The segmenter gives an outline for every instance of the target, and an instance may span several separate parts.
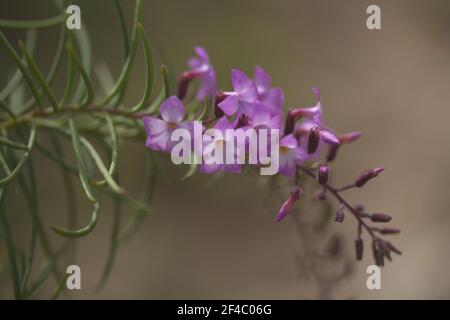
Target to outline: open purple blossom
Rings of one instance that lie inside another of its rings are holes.
[[[293,177],[297,169],[297,165],[301,164],[306,160],[308,156],[305,150],[299,146],[296,138],[291,134],[284,137],[280,139],[279,156],[279,172],[283,175],[289,178]]]
[[[233,129],[233,124],[225,117],[223,117],[217,121],[213,128],[216,134],[209,134],[208,129],[204,134],[204,142],[203,149],[208,148],[208,145],[215,146],[215,150],[223,150],[223,153],[220,158],[219,163],[215,163],[213,158],[216,156],[213,152],[206,155],[211,161],[206,161],[201,164],[200,168],[200,172],[206,174],[211,174],[219,171],[223,171],[231,173],[241,173],[241,166],[235,162],[235,164],[226,164],[227,149],[228,148],[224,147],[229,140],[226,134],[226,129]],[[233,154],[231,158],[236,159],[236,154]]]
[[[152,150],[170,152],[174,143],[171,140],[171,135],[174,130],[178,128],[183,128],[191,131],[193,127],[193,122],[189,121],[183,122],[185,111],[183,104],[176,96],[171,96],[160,105],[160,114],[162,119],[148,116],[143,117],[144,127],[148,137],[147,136],[146,146]]]
[[[254,81],[256,85],[259,101],[267,106],[271,111],[272,115],[280,115],[282,107],[284,103],[284,94],[281,88],[272,88],[271,85],[272,80],[269,74],[267,74],[265,70],[259,66],[256,66],[254,73]]]
[[[253,104],[257,101],[258,97],[257,90],[255,83],[243,72],[237,69],[233,69],[231,72],[231,78],[232,84],[234,91],[230,92],[225,92],[221,93],[226,97],[217,106],[228,116],[232,116],[237,112],[238,116],[248,112],[252,108]]]
[[[208,54],[204,48],[200,47],[196,47],[195,50],[198,56],[188,59],[188,65],[190,70],[183,72],[179,79],[179,86],[177,95],[179,99],[183,99],[186,95],[189,83],[195,79],[199,79],[200,83],[196,97],[197,101],[201,101],[208,97],[214,98],[217,91],[217,85],[216,76],[214,68],[210,62]]]

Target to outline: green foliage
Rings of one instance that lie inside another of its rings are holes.
[[[0,48],[5,51],[17,69],[6,85],[0,92],[0,286],[11,285],[14,299],[32,298],[53,276],[53,299],[64,293],[66,275],[62,261],[75,251],[76,238],[87,236],[95,230],[101,211],[101,200],[106,197],[112,199],[114,203],[110,247],[98,288],[105,284],[112,270],[117,250],[138,228],[143,219],[149,212],[157,175],[165,177],[154,155],[149,150],[149,159],[141,163],[147,164],[145,184],[140,199],[131,198],[118,182],[119,143],[123,140],[145,140],[145,133],[140,119],[143,115],[155,113],[163,99],[169,96],[170,92],[167,66],[161,66],[162,90],[150,102],[154,81],[154,69],[152,53],[148,38],[141,21],[142,4],[140,0],[136,1],[130,38],[121,0],[114,0],[122,33],[124,52],[124,63],[118,78],[109,86],[107,82],[111,82],[105,72],[92,72],[92,57],[86,25],[80,30],[70,31],[65,28],[65,6],[57,5],[60,14],[46,19],[30,21],[0,20]],[[68,211],[66,227],[51,226],[42,219],[38,204],[39,181],[35,177],[34,155],[38,152],[45,156],[48,162],[60,167]],[[52,64],[46,74],[33,57],[37,31],[60,25],[61,29],[57,47]],[[138,47],[142,43],[146,67],[146,81],[142,98],[132,108],[122,104]],[[74,181],[78,181],[88,201],[92,203],[91,221],[84,227],[78,227],[78,217],[84,213],[77,211]],[[6,28],[28,29],[25,42],[19,41],[18,52],[2,32]],[[30,224],[29,244],[24,248],[13,231],[25,217]],[[63,244],[54,251],[48,238],[49,230],[64,238]],[[65,75],[65,86],[61,96],[54,90],[55,77],[59,74]],[[102,88],[109,88],[104,96],[96,99],[94,75]],[[137,212],[123,225],[122,208],[129,208]],[[101,159],[98,147],[106,148],[109,158],[108,165]],[[44,261],[37,261],[36,251],[39,247],[45,255]],[[64,146],[70,146],[73,150],[74,157],[66,152]],[[191,176],[195,171],[193,167],[185,177]],[[66,71],[61,68],[64,60],[67,66]],[[205,105],[202,117],[208,111]],[[100,175],[102,179],[95,178],[96,173]]]

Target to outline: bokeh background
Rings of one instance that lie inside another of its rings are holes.
[[[348,195],[351,201],[365,204],[369,210],[389,213],[394,217],[392,224],[403,230],[395,239],[404,254],[382,269],[382,290],[367,290],[365,269],[372,261],[369,253],[362,262],[354,265],[353,275],[337,287],[334,298],[391,299],[450,298],[450,253],[448,249],[450,225],[450,201],[448,195],[450,184],[450,130],[447,123],[450,118],[450,2],[446,0],[344,1],[316,0],[289,1],[285,0],[226,0],[154,1],[144,0],[144,25],[149,35],[157,63],[166,62],[174,75],[182,72],[196,45],[205,46],[215,66],[221,87],[229,87],[229,70],[235,66],[251,74],[256,64],[262,65],[272,76],[274,85],[284,88],[287,107],[311,105],[315,100],[309,89],[314,86],[321,88],[326,122],[339,132],[359,130],[364,132],[364,138],[343,150],[333,168],[333,181],[344,184],[368,167],[383,165],[387,171],[362,190],[351,191]],[[165,160],[170,186],[159,180],[154,200],[154,209],[132,239],[120,249],[109,282],[101,292],[96,293],[93,288],[100,274],[107,252],[110,228],[108,207],[104,209],[96,231],[80,240],[75,261],[82,269],[82,290],[69,294],[66,298],[122,298],[126,299],[191,298],[301,299],[317,297],[314,285],[299,278],[296,254],[300,249],[298,235],[290,219],[274,226],[273,217],[280,204],[279,199],[271,201],[269,191],[259,187],[256,176],[227,176],[211,188],[205,188],[209,177],[197,176],[183,183],[179,180],[188,168],[177,168]],[[72,1],[81,6],[83,22],[89,27],[94,63],[107,62],[116,77],[122,62],[121,37],[112,0],[87,1]],[[39,191],[41,209],[48,224],[54,224],[66,211],[58,169],[45,158],[36,155],[39,167]],[[142,168],[146,150],[142,143],[121,145],[120,167],[125,185],[131,192],[137,192],[142,182]],[[50,1],[3,0],[0,4],[0,18],[18,19],[47,17],[57,12]],[[145,75],[143,54],[139,51],[126,100],[130,105],[138,100],[143,90]],[[38,34],[37,56],[43,67],[51,63],[58,27]],[[379,4],[382,11],[382,30],[372,32],[366,28],[366,7],[371,4]],[[351,255],[356,226],[350,217],[343,225],[333,225],[332,229],[342,233]],[[5,84],[14,67],[4,53],[0,51],[1,85]],[[81,223],[89,220],[89,207],[80,193]],[[125,1],[127,17],[131,21],[134,1]],[[45,298],[48,292],[44,290],[40,297]],[[301,212],[309,216],[315,212]]]

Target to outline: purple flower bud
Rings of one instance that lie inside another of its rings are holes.
[[[376,177],[377,175],[383,171],[384,171],[384,167],[378,167],[370,169],[369,169],[360,174],[360,176],[356,179],[355,183],[354,183],[356,187],[361,187],[367,183],[370,180]]]
[[[310,154],[314,153],[316,151],[319,144],[320,138],[320,131],[318,127],[313,127],[309,132],[308,136],[307,147],[307,153]]]
[[[320,166],[317,171],[317,180],[320,185],[324,185],[327,184],[328,180],[329,172],[329,167],[325,164],[324,164]]]
[[[379,222],[383,223],[390,222],[392,219],[392,217],[386,214],[380,213],[372,213],[370,217],[373,222]]]
[[[286,117],[285,124],[284,135],[287,135],[291,134],[294,130],[296,120],[300,119],[301,117],[301,115],[296,113],[296,112],[295,108],[294,110],[289,110]]]
[[[220,117],[224,116],[224,112],[218,105],[227,98],[228,95],[223,91],[218,91],[215,97],[214,112],[214,113],[217,118],[222,118]]]
[[[363,248],[364,250],[363,240],[360,238],[359,238],[355,240],[355,245],[356,259],[357,261],[361,261],[363,257]]]
[[[326,157],[327,161],[330,162],[334,160],[335,159],[339,149],[340,145],[338,144],[329,144],[328,147],[328,149]]]
[[[193,71],[187,71],[182,73],[178,80],[178,87],[177,96],[181,101],[186,96],[188,88],[190,82],[197,77],[198,77],[198,73]]]
[[[339,135],[339,139],[342,144],[346,144],[351,143],[363,136],[362,132],[354,131],[356,132],[352,132],[344,134],[340,136]]]
[[[378,230],[381,234],[396,234],[400,233],[400,230],[395,228],[382,228]]]
[[[275,223],[277,223],[282,220],[285,216],[291,212],[294,205],[295,205],[296,201],[298,201],[301,195],[302,191],[299,187],[297,187],[297,186],[293,188],[289,197],[283,204],[280,209],[275,218]]]
[[[344,222],[345,216],[344,206],[341,205],[336,212],[335,216],[335,220],[333,221],[340,223]]]

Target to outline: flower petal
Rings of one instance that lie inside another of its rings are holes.
[[[233,115],[236,111],[238,107],[238,97],[235,95],[231,95],[226,98],[220,103],[219,102],[218,107],[228,116],[229,116]]]
[[[256,66],[254,73],[254,81],[256,85],[258,94],[261,96],[267,93],[269,90],[271,86],[271,78],[265,71],[262,67],[258,66]]]
[[[178,123],[183,119],[185,112],[182,102],[175,96],[172,96],[167,99],[161,104],[160,111],[161,117],[167,122],[174,123]]]

